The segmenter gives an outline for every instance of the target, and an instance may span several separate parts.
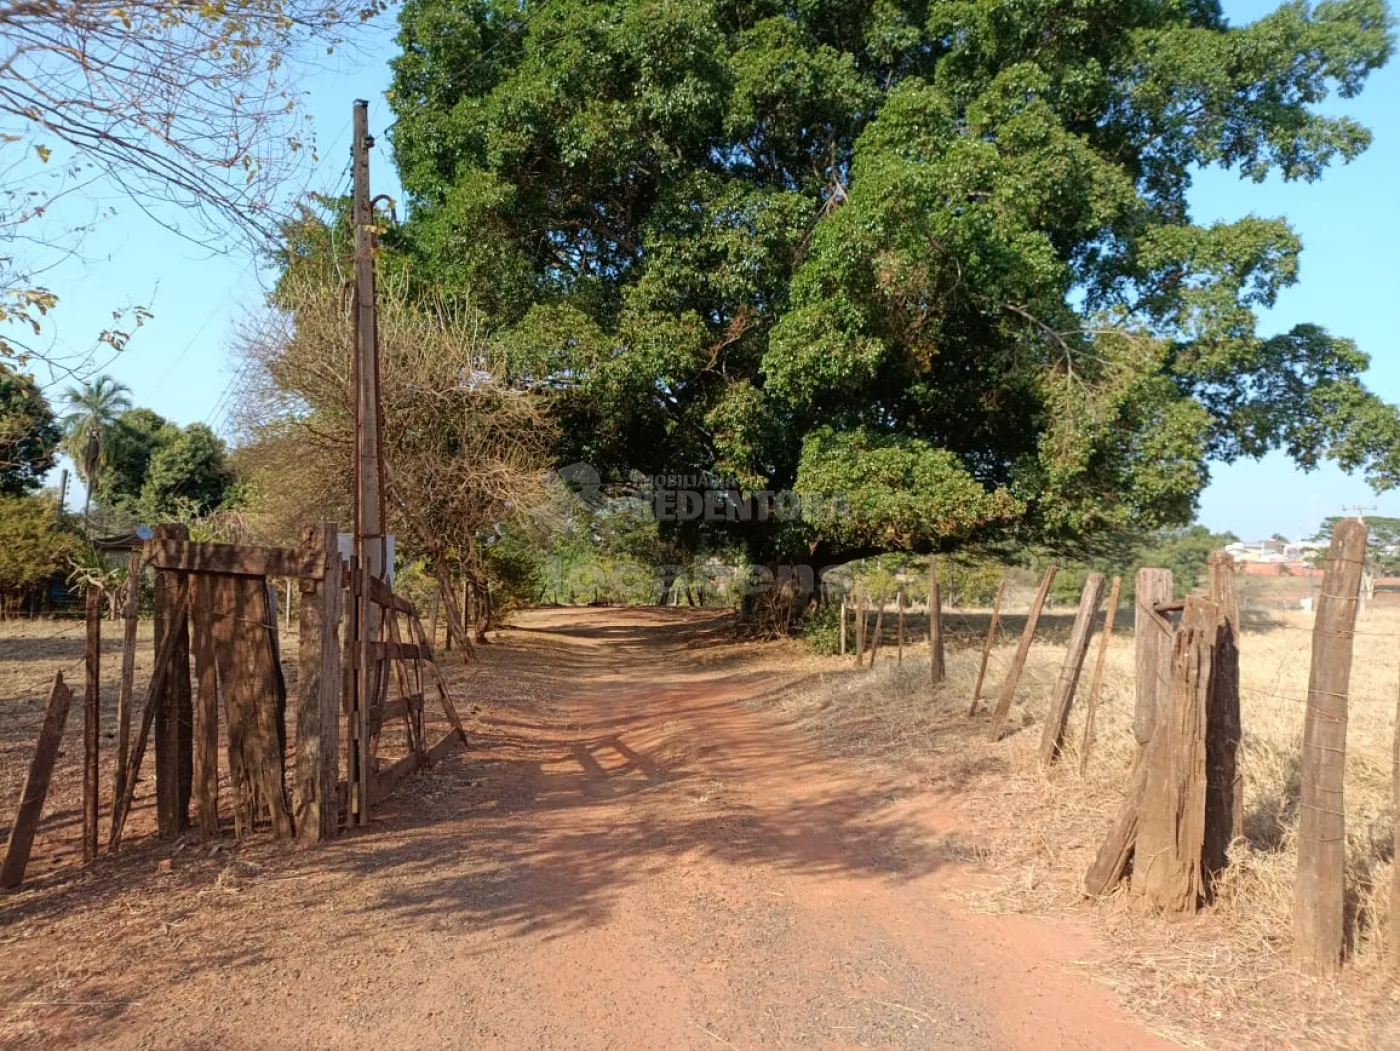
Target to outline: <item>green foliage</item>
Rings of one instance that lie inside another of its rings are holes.
[[[225,443],[204,424],[196,423],[188,426],[160,445],[151,453],[139,501],[141,513],[149,521],[160,521],[182,507],[193,508],[196,514],[207,514],[221,506],[233,481],[233,473],[228,463]]]
[[[821,655],[838,655],[840,648],[840,618],[842,610],[840,602],[827,604],[808,614],[802,622],[801,637],[812,652]]]
[[[104,429],[102,465],[93,490],[94,497],[105,507],[136,514],[148,522],[184,520],[206,516],[229,502],[235,480],[224,442],[202,423],[194,423],[183,429],[144,407],[124,412]]]
[[[1368,558],[1379,573],[1387,576],[1400,574],[1400,519],[1381,516],[1368,516],[1364,519],[1367,530]],[[1342,516],[1332,516],[1323,520],[1316,535],[1312,539],[1317,542],[1330,544],[1333,531],[1338,522],[1342,521]],[[1326,551],[1319,551],[1315,558],[1319,565],[1325,561]]]
[[[67,571],[81,550],[80,541],[59,521],[53,502],[39,497],[0,495],[0,594],[14,597],[44,585],[57,576]]]
[[[12,370],[0,362],[0,496],[16,496],[32,492],[41,486],[43,477],[53,465],[61,436],[52,410],[32,377]]]
[[[1162,568],[1172,571],[1174,594],[1180,599],[1206,582],[1208,555],[1238,540],[1232,533],[1213,534],[1205,526],[1195,525],[1183,529],[1167,529],[1151,535],[1125,536],[1119,538],[1096,558],[1062,563],[1052,588],[1051,597],[1056,604],[1073,605],[1078,603],[1085,579],[1091,571],[1100,571],[1110,578],[1115,574],[1122,577],[1120,602],[1130,601],[1135,595],[1136,572],[1142,568]]]
[[[94,488],[94,496],[103,506],[124,511],[136,511],[146,479],[152,456],[156,450],[169,443],[179,434],[179,428],[150,409],[136,408],[122,413],[107,430],[105,441],[104,462]]]
[[[1258,332],[1258,314],[1296,279],[1300,242],[1284,220],[1253,217],[1205,226],[1190,221],[1186,192],[1198,167],[1310,180],[1364,150],[1370,136],[1327,100],[1354,95],[1392,52],[1389,12],[1382,0],[1286,4],[1254,24],[1229,26],[1215,2],[1075,0],[1029,5],[997,0],[826,0],[786,5],[760,0],[406,0],[392,95],[396,162],[413,206],[409,222],[389,237],[386,265],[403,267],[446,297],[468,299],[490,319],[514,379],[551,391],[560,421],[559,462],[587,461],[609,476],[715,470],[756,488],[841,488],[853,513],[815,512],[798,529],[748,523],[710,527],[739,533],[753,558],[808,556],[823,564],[889,548],[926,552],[1004,534],[1042,542],[1189,523],[1210,463],[1284,449],[1306,468],[1328,458],[1385,488],[1400,483],[1400,416],[1359,384],[1368,359],[1349,342],[1308,324],[1273,337]],[[298,238],[299,252],[333,253],[332,240],[314,230]]]
[[[533,539],[517,531],[509,531],[483,550],[482,562],[488,576],[494,619],[502,620],[514,610],[535,604],[540,598],[545,586],[546,576],[545,557]]]

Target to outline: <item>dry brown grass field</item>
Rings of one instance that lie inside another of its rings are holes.
[[[1062,659],[1072,612],[1043,616],[1008,725],[1008,736],[995,746],[985,740],[988,700],[994,704],[1025,617],[1005,618],[989,666],[980,715],[966,714],[989,614],[975,611],[949,613],[948,681],[935,691],[929,683],[926,645],[908,650],[901,666],[888,646],[872,671],[832,658],[822,683],[784,697],[780,704],[835,751],[907,772],[911,792],[932,787],[945,795],[960,854],[983,875],[976,892],[957,892],[972,908],[996,912],[1087,913],[1104,929],[1111,957],[1084,964],[1159,1032],[1188,1046],[1400,1048],[1400,996],[1384,972],[1382,952],[1392,859],[1391,759],[1400,681],[1400,609],[1375,609],[1357,624],[1349,721],[1346,794],[1348,842],[1348,963],[1337,983],[1300,980],[1290,961],[1299,757],[1310,659],[1312,613],[1247,611],[1241,644],[1242,764],[1246,787],[1245,841],[1237,842],[1217,901],[1193,920],[1176,923],[1145,915],[1121,892],[1100,903],[1085,901],[1079,883],[1124,796],[1132,757],[1133,647],[1130,606],[1119,609],[1087,775],[1078,774],[1088,684],[1100,637],[1095,634],[1068,733],[1066,755],[1047,777],[1037,766],[1040,727]]]

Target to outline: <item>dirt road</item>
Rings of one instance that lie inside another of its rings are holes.
[[[1093,947],[1073,925],[967,914],[947,894],[976,875],[958,862],[969,830],[954,830],[939,804],[826,755],[816,742],[749,702],[788,687],[803,671],[764,648],[731,645],[722,619],[674,611],[572,610],[532,613],[486,653],[486,671],[467,688],[480,699],[474,749],[409,782],[370,826],[323,849],[299,853],[259,842],[235,849],[149,843],[75,881],[0,901],[0,1041],[8,1045],[129,1048],[422,1047],[479,1048],[1165,1048],[1122,1016],[1107,993],[1072,972]]]

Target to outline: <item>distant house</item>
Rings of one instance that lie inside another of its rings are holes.
[[[1314,564],[1314,555],[1320,550],[1325,550],[1327,545],[1309,541],[1289,541],[1272,538],[1254,543],[1237,542],[1227,546],[1225,550],[1241,565],[1241,571],[1247,575],[1256,576],[1297,576],[1306,578],[1321,573],[1320,567]]]

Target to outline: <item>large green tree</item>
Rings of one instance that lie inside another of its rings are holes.
[[[1391,53],[1390,15],[1383,0],[1290,1],[1256,23],[1232,27],[1211,0],[406,0],[395,70],[393,147],[412,213],[394,243],[414,269],[492,316],[516,381],[555,390],[564,462],[583,459],[606,471],[726,471],[755,487],[846,491],[851,511],[814,516],[800,531],[744,522],[754,554],[807,553],[824,562],[882,549],[939,550],[994,531],[1047,540],[1189,522],[1210,464],[1283,447],[1305,468],[1328,458],[1386,488],[1400,482],[1400,418],[1359,383],[1368,359],[1350,342],[1311,324],[1265,336],[1256,315],[1296,278],[1300,241],[1282,217],[1197,225],[1186,204],[1193,170],[1219,165],[1250,179],[1312,180],[1366,148],[1369,133],[1323,101],[1355,94]]]
[[[107,428],[102,466],[97,477],[94,496],[105,507],[129,512],[137,510],[153,454],[179,437],[178,427],[150,409],[142,407],[125,411]]]
[[[12,370],[0,362],[0,496],[23,495],[39,488],[46,473],[53,465],[61,435],[51,408],[32,377]]]
[[[196,423],[185,427],[151,453],[139,501],[140,512],[152,522],[183,512],[204,515],[218,509],[225,500],[234,481],[225,443],[206,424]]]

